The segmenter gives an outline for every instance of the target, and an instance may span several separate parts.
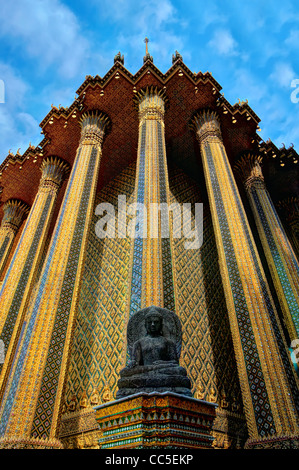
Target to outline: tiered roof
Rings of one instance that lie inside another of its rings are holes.
[[[232,105],[225,98],[220,85],[209,72],[193,73],[184,63],[182,58],[178,53],[174,56],[171,68],[164,74],[155,66],[150,56],[146,57],[143,65],[134,76],[124,67],[123,58],[120,53],[115,56],[114,64],[104,77],[88,75],[77,91],[75,99],[69,107],[53,106],[40,124],[43,139],[37,147],[30,145],[23,155],[9,153],[0,167],[0,187],[1,195],[0,219],[3,203],[10,198],[18,198],[31,205],[37,190],[40,178],[40,163],[45,156],[55,155],[61,157],[72,165],[75,157],[80,137],[80,128],[79,121],[82,114],[88,110],[99,109],[108,115],[112,124],[104,143],[98,186],[98,191],[137,157],[138,133],[138,116],[133,100],[134,95],[141,89],[148,86],[155,86],[165,89],[168,100],[167,110],[165,114],[165,132],[168,160],[174,162],[183,168],[192,168],[196,162],[200,161],[199,148],[189,124],[194,113],[201,109],[209,109],[217,111],[220,118],[224,144],[232,164],[245,153],[257,152],[264,156],[265,177],[269,176],[269,184],[274,192],[274,198],[299,196],[298,179],[298,155],[292,146],[277,148],[271,140],[264,142],[259,135],[259,118],[250,107],[247,101],[239,101]],[[63,190],[58,199],[62,200]]]

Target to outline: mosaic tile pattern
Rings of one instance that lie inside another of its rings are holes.
[[[210,396],[211,389],[215,389],[217,402],[221,405],[221,395],[224,391],[230,411],[234,403],[240,414],[242,410],[242,401],[237,370],[222,282],[219,269],[217,251],[208,203],[203,203],[203,243],[200,248],[186,251],[184,237],[174,239],[174,258],[176,270],[177,313],[182,323],[183,335],[183,342],[181,359],[193,385],[195,395],[199,382],[202,387],[202,398],[208,401]],[[179,169],[172,169],[169,174],[170,181],[171,203],[175,202],[180,204],[189,203],[194,207],[195,203],[202,203],[203,201],[200,191],[196,183]],[[194,225],[194,213],[192,223]]]
[[[162,266],[163,288],[163,300],[164,308],[167,308],[172,311],[175,311],[175,300],[173,278],[173,266],[170,237],[162,238],[161,242],[162,256]],[[159,165],[159,171],[160,179],[159,177],[160,189],[160,203],[168,203],[167,192],[167,186],[168,184],[166,172],[167,170],[166,163],[164,159],[164,148],[163,143],[164,137],[161,123],[157,122],[158,157]]]
[[[298,272],[297,276],[299,280],[299,267],[298,262],[294,255],[293,251],[289,250],[284,259],[282,259],[280,251],[272,232],[272,230],[268,222],[268,219],[263,208],[263,200],[260,200],[260,196],[259,191],[251,187],[250,191],[262,225],[269,249],[271,253],[280,282],[283,290],[283,294],[286,299],[297,333],[297,337],[299,337],[299,302],[297,292],[294,291],[290,283],[287,268]],[[284,233],[284,232],[278,217],[276,217],[276,223],[278,227],[277,233]],[[274,215],[277,214],[271,200],[272,211]],[[290,256],[290,264],[287,260],[287,255]],[[296,284],[294,288],[298,287]]]
[[[256,252],[254,248],[251,236],[250,236],[246,222],[246,215],[243,207],[239,205],[239,213],[245,228],[246,235],[254,262],[256,268],[256,272],[262,289],[262,295],[265,300],[267,310],[275,336],[287,378],[297,410],[299,410],[299,392],[294,375],[290,366],[289,354],[285,344],[285,340],[280,327],[280,320],[274,311],[272,302],[269,295],[269,289],[262,274],[258,261]],[[254,183],[248,191],[253,199],[253,202],[257,210],[264,229],[271,252],[283,283],[284,291],[284,295],[288,295],[288,299],[291,303],[291,307],[295,317],[298,310],[298,304],[296,300],[296,296],[290,287],[288,278],[283,264],[273,237],[273,233],[268,223],[266,214],[263,209],[263,205],[260,199],[261,192],[255,188]],[[272,209],[275,220],[279,227],[279,231],[284,232],[271,200],[266,194],[265,188],[261,191],[266,197]],[[229,176],[234,192],[236,198],[239,198],[236,187],[233,183],[233,178],[228,166],[228,162],[224,159]],[[293,261],[298,265],[296,258],[294,256]],[[222,155],[224,158],[224,150],[221,148]]]
[[[50,250],[45,264],[45,268],[43,272],[43,276],[39,285],[37,294],[34,298],[35,303],[32,307],[30,318],[24,321],[21,333],[12,366],[8,382],[2,404],[0,410],[1,417],[0,424],[0,435],[4,435],[7,428],[12,410],[15,403],[15,399],[21,379],[22,373],[25,363],[35,327],[38,320],[38,311],[39,305],[45,286],[46,281],[52,260],[54,250],[58,241],[59,230],[64,216],[64,211],[67,203],[68,197],[71,191],[74,177],[79,158],[76,158],[66,193],[54,234]],[[32,210],[31,210],[26,224],[30,224],[30,219],[35,209],[36,199]],[[25,232],[23,229],[21,240]],[[78,155],[80,155],[81,150],[80,148]]]
[[[40,168],[42,173],[39,187],[29,216],[22,233],[3,281],[1,291],[1,303],[0,336],[7,348],[6,359],[0,366],[2,372],[0,384],[0,395],[2,398],[11,366],[14,362],[15,350],[19,345],[19,337],[34,284],[37,279],[36,275],[43,256],[44,247],[56,200],[57,194],[68,169],[68,165],[57,157],[50,157],[43,160]],[[19,224],[23,218],[18,213]]]
[[[78,403],[85,390],[89,401],[95,387],[98,391],[102,401],[106,384],[114,397],[117,390],[118,373],[123,363],[125,345],[125,324],[127,316],[127,307],[129,276],[130,248],[132,243],[131,239],[99,239],[91,227],[81,292],[65,396],[66,403],[70,403],[72,396],[76,395]],[[242,408],[242,403],[223,290],[218,267],[216,248],[210,216],[207,208],[204,224],[205,230],[203,247],[198,250],[186,250],[184,246],[185,238],[174,240],[174,259],[176,267],[178,300],[178,314],[182,322],[183,338],[182,362],[187,369],[195,390],[198,379],[204,386],[206,399],[208,401],[211,387],[216,390],[219,403],[221,391],[225,391],[230,410],[234,399],[238,404],[239,414]],[[109,202],[117,207],[117,194],[127,194],[127,203],[134,202],[135,164],[121,173],[117,179],[105,187],[97,198],[95,206],[101,202]],[[177,170],[170,175],[171,202],[199,202],[201,199],[197,188],[183,173]],[[95,224],[98,217],[93,217],[92,228]]]
[[[46,201],[35,232],[33,236],[32,241],[26,260],[25,259],[24,267],[15,290],[7,316],[6,321],[3,327],[0,337],[7,346],[10,341],[23,298],[29,276],[35,259],[38,246],[44,227],[49,215],[49,211],[53,196],[49,194],[47,197]],[[2,363],[0,367],[1,372]]]
[[[134,240],[134,250],[132,264],[131,296],[129,314],[131,315],[136,312],[141,308],[142,284],[143,247],[143,237],[136,237]],[[146,123],[144,122],[141,128],[140,146],[139,155],[138,181],[137,192],[137,203],[144,203],[145,179],[145,164],[146,142]],[[138,226],[139,233],[143,233],[143,224],[142,217],[140,217],[141,221],[139,228]]]
[[[223,245],[229,277],[235,308],[244,359],[246,364],[246,372],[251,395],[258,433],[262,436],[273,435],[276,431],[274,420],[266,387],[255,339],[241,280],[235,253],[232,242],[227,218],[224,203],[222,199],[222,193],[218,179],[210,143],[204,143],[205,156],[209,170],[209,174],[213,191],[221,233]],[[241,213],[242,208],[238,207]]]
[[[6,257],[7,248],[9,243],[11,239],[9,236],[5,236],[5,237],[2,244],[0,248],[0,263],[2,266],[2,262],[4,258],[4,256]]]
[[[69,404],[74,394],[79,400],[85,390],[88,401],[96,388],[102,401],[106,385],[114,396],[115,395],[119,371],[124,361],[127,308],[129,289],[129,272],[131,247],[134,241],[130,237],[120,238],[98,238],[95,231],[95,227],[98,217],[94,215],[91,224],[85,264],[76,322],[65,396],[65,402]],[[136,162],[125,170],[102,190],[96,199],[95,207],[102,202],[108,202],[114,206],[117,220],[118,195],[126,195],[127,205],[134,201],[135,191]],[[118,229],[118,221],[115,229]]]
[[[86,214],[88,208],[96,163],[98,156],[98,149],[93,147],[90,157],[89,166],[81,198],[75,227],[65,273],[54,325],[46,364],[45,364],[43,380],[42,380],[39,398],[37,402],[35,415],[32,428],[31,435],[34,438],[38,437],[41,438],[49,437],[50,428],[58,382],[57,378],[61,365],[64,346],[64,341],[68,324],[68,315],[70,311],[75,282],[77,277],[77,272],[81,250],[81,245],[85,228]]]

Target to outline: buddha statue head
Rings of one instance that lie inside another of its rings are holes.
[[[145,319],[145,327],[148,335],[151,336],[157,337],[158,336],[162,336],[163,332],[162,333],[163,318],[161,314],[155,307],[151,307],[148,313],[146,314]]]

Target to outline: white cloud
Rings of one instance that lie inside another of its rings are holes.
[[[214,32],[212,39],[207,43],[211,48],[217,52],[222,55],[230,56],[234,55],[238,55],[237,47],[237,43],[228,29],[219,29]]]
[[[142,59],[145,54],[145,45],[143,41],[146,35],[149,39],[149,53],[153,56],[154,62],[158,68],[167,70],[171,65],[171,56],[177,50],[183,54],[184,60],[191,56],[184,49],[184,34],[186,33],[188,24],[185,19],[180,16],[174,2],[167,0],[141,0],[137,2],[134,0],[127,0],[124,4],[123,0],[117,0],[112,3],[108,0],[104,0],[98,4],[99,15],[103,14],[108,21],[112,21],[117,24],[119,32],[115,39],[116,46],[125,56],[125,65],[133,73],[132,64],[135,69],[137,63],[138,70],[142,65]]]
[[[218,6],[210,1],[208,2],[204,2],[204,4],[200,5],[195,1],[193,5],[197,17],[198,13],[198,8],[200,16],[198,20],[198,31],[203,32],[208,28],[214,24],[218,25],[222,23],[226,23],[228,19],[227,15],[224,14],[222,9],[219,10]]]
[[[26,94],[29,93],[29,86],[23,80],[16,71],[14,71],[12,67],[7,64],[0,62],[0,77],[4,83],[5,93],[4,100],[7,107],[7,104],[10,108],[14,108],[15,106],[19,106],[19,107],[23,105]]]
[[[293,30],[291,30],[288,37],[286,38],[285,43],[286,46],[291,48],[295,48],[298,49],[299,43],[299,30],[297,29]]]
[[[93,1],[93,4],[98,7],[99,15],[115,22],[122,22],[127,27],[130,25],[134,30],[143,31],[143,35],[149,34],[149,31],[153,29],[158,29],[165,26],[166,23],[178,21],[178,17],[177,10],[170,0],[140,0],[137,2],[134,0],[115,0],[112,2],[109,0],[102,0],[101,2]]]
[[[253,107],[255,106],[268,96],[269,94],[268,88],[265,82],[260,78],[252,73],[247,69],[243,68],[236,69],[233,77],[232,78],[232,82],[234,85],[229,89],[230,96],[234,96],[236,101],[240,98],[241,100],[248,99],[249,105]]]
[[[15,154],[20,147],[20,154],[24,153],[30,143],[36,146],[41,142],[40,129],[36,120],[28,113],[12,113],[1,104],[0,107],[0,123],[1,133],[0,156],[0,164],[4,159],[10,150]]]
[[[263,122],[261,124],[266,134],[262,137],[266,140],[269,136],[278,148],[285,144],[287,148],[291,143],[295,143],[295,148],[298,152],[299,132],[298,122],[299,116],[299,105],[297,104],[291,103],[290,99],[283,99],[280,94],[274,94],[264,103],[263,110]]]
[[[291,83],[294,78],[296,78],[296,75],[292,67],[289,63],[285,62],[277,62],[274,67],[274,69],[271,75],[270,76],[271,79],[281,87],[285,88],[289,88],[291,87]]]
[[[0,35],[10,37],[10,43],[21,50],[25,50],[29,57],[39,59],[38,65],[45,68],[45,69],[51,65],[56,65],[58,71],[67,78],[73,77],[79,71],[87,56],[89,47],[88,41],[84,38],[80,32],[80,27],[76,17],[69,8],[65,6],[58,0],[45,0],[41,1],[31,0],[15,0],[12,2],[1,2],[0,7],[0,18],[1,26]]]
[[[36,135],[38,130],[39,136],[39,141],[41,140],[39,126],[38,122],[34,118],[31,114],[25,112],[21,112],[16,115],[16,119],[18,123],[18,128],[23,130],[23,132],[27,139],[27,136],[32,136]],[[28,140],[27,142],[27,146],[29,144]]]
[[[144,13],[144,17],[145,19],[147,14],[153,18],[153,23],[155,28],[159,29],[163,24],[171,22],[176,21],[176,9],[169,0],[151,0],[146,2]]]
[[[273,22],[273,27],[276,31],[280,29],[288,23],[294,23],[298,22],[299,19],[298,8],[297,2],[289,1],[286,0],[282,3],[279,2],[278,8],[274,11],[276,12],[275,18],[276,20],[277,21]]]
[[[41,140],[40,131],[38,123],[31,114],[24,112],[26,106],[26,102],[29,98],[31,91],[30,87],[19,75],[13,68],[6,64],[0,63],[0,76],[5,85],[5,90],[4,103],[0,103],[0,127],[1,131],[0,148],[0,163],[6,157],[10,149],[15,153],[19,147],[23,153],[27,148],[30,141],[34,145],[39,144]]]
[[[69,86],[66,82],[64,87],[57,87],[56,83],[50,83],[42,89],[39,95],[40,104],[45,106],[49,111],[51,108],[51,104],[57,107],[60,105],[64,107],[67,107],[71,105],[74,99],[75,93],[76,90],[71,86]]]

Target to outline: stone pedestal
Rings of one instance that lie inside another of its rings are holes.
[[[213,440],[211,430],[216,414],[216,404],[203,401],[168,392],[162,393],[155,392],[148,394],[137,394],[95,407],[96,417],[101,433],[99,444],[101,449],[127,449],[161,448],[174,449],[182,448],[193,449],[207,449],[212,448]]]

